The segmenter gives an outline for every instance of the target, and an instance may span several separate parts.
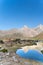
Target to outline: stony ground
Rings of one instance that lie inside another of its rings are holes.
[[[36,61],[28,60],[21,58],[14,53],[15,52],[4,53],[0,52],[0,65],[43,65],[43,63],[37,62]]]

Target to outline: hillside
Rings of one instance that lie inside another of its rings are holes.
[[[43,40],[43,32],[41,33],[33,38],[33,39],[42,40]]]
[[[38,26],[34,28],[30,28],[25,25],[24,26],[24,27],[18,29],[14,28],[9,30],[0,30],[0,39],[6,39],[10,38],[11,39],[18,38],[22,38],[22,39],[24,38],[28,39],[26,38],[31,39],[33,36],[33,38],[38,39],[43,39],[43,25],[39,24],[41,25],[38,25]],[[41,33],[41,34],[40,35],[40,33]]]

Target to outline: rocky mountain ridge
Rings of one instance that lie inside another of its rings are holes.
[[[23,28],[16,29],[16,28],[8,30],[2,31],[4,30],[0,30],[0,37],[6,37],[7,36],[14,37],[12,36],[17,37],[24,37],[29,38],[30,37],[34,37],[38,35],[43,32],[43,25],[41,24],[39,25],[38,26],[34,28],[30,28],[25,25]]]

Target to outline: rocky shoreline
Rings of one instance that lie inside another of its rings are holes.
[[[38,61],[28,60],[21,58],[13,52],[11,53],[12,52],[7,53],[4,53],[0,52],[0,65],[43,65],[43,63],[37,62]]]

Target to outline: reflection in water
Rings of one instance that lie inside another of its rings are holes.
[[[29,59],[37,61],[43,62],[43,54],[42,54],[36,50],[29,50],[29,51],[25,53],[22,49],[18,49],[16,52],[16,54],[17,54],[21,57],[27,59]]]

